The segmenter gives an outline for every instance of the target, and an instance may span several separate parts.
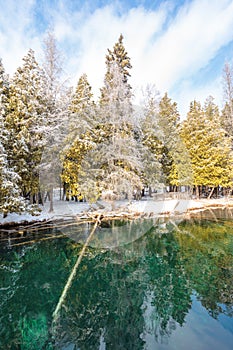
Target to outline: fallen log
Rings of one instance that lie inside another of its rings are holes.
[[[52,329],[53,330],[55,329],[59,316],[60,310],[65,301],[67,294],[68,291],[76,274],[78,268],[81,262],[86,249],[95,232],[97,227],[100,223],[100,218],[101,214],[95,219],[95,224],[85,243],[77,260],[70,274],[66,284],[59,299],[58,303],[53,314]]]

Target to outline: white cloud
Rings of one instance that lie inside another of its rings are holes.
[[[143,70],[140,71],[140,76],[137,75],[137,67],[140,67],[143,61],[154,32],[160,31],[165,18],[164,11],[152,12],[148,12],[142,8],[137,8],[133,9],[126,14],[120,17],[116,15],[112,6],[108,6],[104,8],[97,10],[85,23],[81,30],[82,53],[80,63],[80,70],[87,72],[91,82],[96,88],[102,87],[105,70],[105,56],[109,47],[111,50],[114,44],[118,39],[121,32],[124,36],[124,43],[129,55],[132,59],[133,70],[132,71],[132,76],[137,77],[138,81],[142,81]]]
[[[200,96],[199,91],[214,95],[215,91],[219,93],[219,88],[215,88],[214,82],[207,87],[203,80],[203,86],[196,87],[191,82],[194,75],[201,69],[209,64],[220,48],[229,43],[233,38],[231,29],[233,25],[233,1],[221,1],[196,0],[183,6],[164,31],[163,27],[170,14],[171,8],[164,5],[158,11],[148,11],[142,7],[135,8],[120,16],[112,5],[97,10],[78,27],[76,22],[74,31],[81,42],[81,55],[72,61],[72,65],[77,67],[77,76],[85,71],[96,93],[102,85],[105,69],[104,61],[107,48],[112,48],[120,33],[124,35],[126,48],[132,60],[133,65],[131,83],[135,89],[148,83],[154,84],[162,91],[171,91],[177,83],[185,80],[189,82],[187,86],[189,90],[179,94],[179,107],[184,110],[183,104],[187,102],[181,96],[187,95],[191,97],[190,101],[196,96]],[[73,25],[70,21],[70,33]],[[222,68],[218,67],[220,74]]]
[[[33,7],[36,1],[32,0],[23,0],[19,2],[17,1],[10,0],[6,1],[0,1],[0,5],[1,9],[0,14],[0,57],[2,58],[4,66],[8,74],[13,74],[16,69],[21,63],[23,56],[25,56],[30,47],[35,50],[40,49],[40,40],[36,33],[35,29],[33,26]]]
[[[161,88],[169,89],[175,83],[183,77],[190,77],[203,67],[207,65],[209,61],[213,58],[219,49],[233,39],[232,33],[233,19],[233,2],[229,1],[201,0],[203,1],[196,0],[180,9],[178,14],[165,33],[152,45],[150,50],[147,55],[148,66],[152,61],[152,57],[155,57],[154,75],[159,81]],[[150,77],[150,73],[147,72],[147,81]]]
[[[208,65],[218,52],[222,48],[233,40],[232,28],[233,24],[233,0],[195,0],[185,3],[179,10],[175,18],[171,16],[173,8],[173,1],[166,1],[158,10],[148,10],[142,7],[136,7],[127,12],[123,13],[116,3],[91,11],[84,7],[79,10],[70,12],[66,1],[59,0],[54,8],[47,2],[42,2],[46,18],[50,19],[59,42],[66,55],[66,69],[72,78],[72,82],[76,84],[79,76],[85,71],[96,95],[102,85],[105,71],[105,56],[107,52],[107,47],[111,49],[121,33],[124,35],[124,44],[132,60],[131,85],[136,88],[148,83],[156,85],[162,92],[167,91],[177,98],[178,105],[182,111],[188,108],[189,102],[195,98],[202,100],[201,94],[217,94],[216,101],[220,101],[221,88],[215,86],[219,80],[215,80],[207,84],[203,75],[203,81],[196,87],[193,77],[202,69]],[[3,10],[0,14],[0,54],[7,72],[12,73],[21,63],[22,58],[30,47],[35,50],[38,55],[41,51],[41,43],[44,32],[39,37],[33,23],[36,7],[40,0],[23,0],[19,2],[12,0],[6,1],[0,0]],[[180,84],[179,91],[174,93],[174,87]],[[220,75],[223,67],[216,67]]]

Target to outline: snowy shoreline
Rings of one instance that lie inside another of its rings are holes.
[[[147,216],[153,217],[165,215],[170,216],[189,213],[190,212],[197,212],[212,208],[212,209],[217,208],[233,207],[233,199],[223,198],[219,199],[214,199],[206,200],[208,199],[194,200],[195,199],[186,200],[172,199],[157,201],[149,199],[147,200],[134,201],[130,202],[124,201],[116,201],[115,206],[116,209],[113,212],[109,203],[100,200],[97,205],[93,205],[92,210],[88,203],[79,203],[72,201],[69,202],[65,201],[55,200],[54,205],[54,211],[49,214],[49,202],[45,203],[39,216],[35,216],[28,214],[21,214],[11,213],[5,218],[0,218],[0,230],[6,228],[26,225],[36,223],[54,222],[86,218],[90,215],[96,215],[100,213],[104,216],[124,215]]]

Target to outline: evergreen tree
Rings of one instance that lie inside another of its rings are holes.
[[[10,135],[7,153],[10,167],[14,168],[20,177],[20,186],[24,196],[30,195],[31,196],[38,192],[38,168],[41,158],[41,151],[40,143],[42,135],[40,131],[36,130],[37,125],[41,123],[40,119],[42,119],[45,111],[46,101],[44,97],[44,76],[35,59],[34,52],[30,49],[28,53],[23,59],[23,66],[17,69],[11,82],[9,89],[9,98],[7,104],[6,127]]]
[[[74,196],[79,196],[81,189],[85,191],[85,186],[87,175],[81,167],[88,150],[93,149],[93,143],[96,138],[94,134],[95,128],[95,105],[93,99],[93,95],[91,91],[91,87],[87,79],[87,75],[83,74],[79,80],[74,94],[73,94],[71,102],[69,106],[69,132],[66,141],[67,144],[63,153],[63,166],[62,179],[65,183],[66,191]]]
[[[99,177],[100,188],[106,193],[118,196],[126,195],[131,198],[134,188],[142,189],[142,184],[141,175],[142,165],[141,158],[135,134],[136,128],[131,100],[132,96],[131,88],[128,82],[129,70],[131,67],[130,59],[123,45],[123,36],[121,35],[118,41],[114,46],[113,51],[109,50],[106,59],[106,72],[104,82],[104,86],[101,90],[101,94],[98,115],[100,142],[97,149],[99,154],[100,166],[101,171]]]
[[[86,73],[79,78],[75,92],[72,96],[71,101],[68,108],[69,112],[69,127],[70,131],[69,135],[74,137],[75,139],[82,134],[88,133],[94,133],[93,129],[95,128],[96,124],[96,107],[93,99],[93,95],[91,86],[88,81]]]
[[[227,187],[232,187],[232,178],[233,174],[232,169],[233,161],[231,147],[231,139],[226,134],[225,129],[222,128],[220,115],[218,107],[216,105],[212,96],[211,96],[206,99],[204,106],[204,111],[206,122],[206,124],[210,126],[211,130],[208,135],[209,141],[213,150],[213,151],[210,157],[211,161],[209,168],[209,172],[213,175],[209,185],[213,188],[218,186]]]
[[[140,121],[140,128],[141,140],[143,147],[143,176],[145,185],[149,186],[149,191],[151,193],[152,187],[157,188],[162,186],[161,161],[162,150],[163,148],[161,140],[161,135],[160,130],[158,124],[159,102],[159,93],[152,88],[148,86],[145,93],[143,115]]]
[[[3,217],[6,217],[8,213],[16,212],[17,213],[22,213],[26,208],[26,203],[24,199],[21,195],[20,189],[18,185],[21,179],[17,173],[13,169],[9,167],[9,163],[8,163],[6,151],[3,144],[7,142],[7,133],[4,132],[5,129],[2,116],[0,116],[0,213],[3,213]]]
[[[214,188],[218,186],[226,187],[231,186],[232,170],[232,157],[229,140],[221,126],[218,109],[214,103],[212,98],[208,98],[203,110],[200,103],[195,101],[190,104],[190,110],[185,121],[182,123],[181,135],[190,155],[193,173],[193,184],[195,185],[197,194],[199,197],[199,188],[203,185],[212,188],[210,195],[212,194]]]
[[[6,148],[9,144],[9,137],[10,135],[5,126],[6,110],[7,102],[9,91],[9,82],[7,77],[3,66],[0,59],[0,211],[5,218],[9,212],[15,212],[20,213],[25,210],[26,205],[24,200],[21,196],[20,190],[18,184],[20,179],[18,174],[11,168],[10,169],[7,157]]]
[[[163,144],[166,144],[169,149],[173,148],[175,141],[176,143],[177,134],[177,130],[180,122],[180,118],[179,113],[177,109],[177,102],[171,102],[173,101],[169,98],[167,93],[165,93],[165,94],[160,101],[159,106],[158,122],[158,126],[161,132],[162,140]]]
[[[123,44],[123,35],[121,34],[119,38],[117,43],[114,46],[112,52],[109,48],[108,50],[108,54],[106,56],[106,61],[107,67],[111,67],[111,63],[116,62],[118,67],[120,68],[120,72],[122,73],[123,77],[123,82],[126,83],[128,82],[128,77],[130,77],[129,69],[133,68],[132,67],[130,60],[130,58],[127,53]]]
[[[4,67],[2,63],[2,61],[0,58],[0,91],[1,101],[0,99],[1,104],[1,108],[0,112],[2,117],[6,115],[6,107],[7,101],[9,97],[9,79],[8,75],[6,75]]]
[[[162,148],[161,161],[163,173],[163,181],[165,185],[170,185],[170,175],[172,170],[173,160],[171,152],[174,148],[176,143],[178,126],[179,120],[179,116],[176,103],[171,101],[166,92],[160,101],[159,105],[158,122],[158,127],[160,131],[160,140],[162,144]]]
[[[177,104],[169,98],[166,92],[159,104],[158,123],[158,127],[160,131],[160,140],[162,143],[162,153],[161,160],[163,172],[164,180],[165,185],[171,185],[176,187],[182,185],[190,185],[192,175],[190,171],[190,164],[189,156],[183,143],[179,135],[180,121],[180,117],[177,108]]]
[[[107,72],[104,83],[104,103],[100,102],[100,112],[102,124],[107,128],[106,139],[100,146],[99,149],[102,164],[101,168],[103,171],[101,179],[102,187],[107,193],[111,192],[121,196],[125,194],[129,197],[131,197],[134,189],[142,189],[142,182],[140,176],[142,169],[142,164],[137,141],[135,137],[135,132],[136,128],[133,117],[130,86],[125,81],[125,76],[116,60],[112,63],[107,65]]]
[[[132,96],[131,91],[131,87],[128,82],[128,77],[130,77],[130,73],[129,71],[132,67],[130,60],[130,58],[127,53],[123,44],[123,35],[121,34],[119,38],[117,43],[114,45],[113,50],[108,49],[108,53],[106,56],[106,66],[107,70],[105,76],[105,82],[104,86],[101,90],[101,96],[100,103],[107,103],[109,94],[108,90],[112,88],[114,83],[114,79],[111,66],[112,67],[113,67],[115,63],[120,72],[119,72],[122,77],[123,81],[123,82],[127,88],[127,97],[130,99]]]
[[[75,92],[72,97],[72,100],[70,104],[69,109],[71,113],[75,113],[79,114],[82,113],[86,113],[87,107],[89,110],[90,104],[91,101],[91,104],[94,104],[93,99],[92,101],[93,97],[92,89],[88,81],[86,73],[82,74],[78,81],[78,83]],[[86,120],[87,118],[87,121],[91,122],[91,118],[89,118],[89,113],[84,115]]]

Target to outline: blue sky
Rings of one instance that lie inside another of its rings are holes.
[[[141,99],[141,89],[148,84],[155,85],[162,95],[166,90],[173,100],[177,102],[180,113],[184,117],[189,107],[189,103],[195,98],[202,102],[210,95],[214,97],[218,105],[222,107],[222,69],[226,61],[233,62],[233,0],[169,0],[165,1],[157,0],[141,0],[119,1],[90,0],[86,1],[78,0],[0,0],[0,56],[7,72],[11,75],[22,62],[22,58],[27,52],[29,48],[33,49],[39,62],[42,56],[42,41],[48,28],[53,27],[60,48],[64,54],[64,67],[72,85],[76,85],[79,76],[85,72],[97,98],[99,89],[102,85],[105,71],[105,55],[108,48],[112,48],[121,33],[124,37],[124,43],[132,62],[131,78],[130,82],[133,87],[135,95],[135,103]]]

